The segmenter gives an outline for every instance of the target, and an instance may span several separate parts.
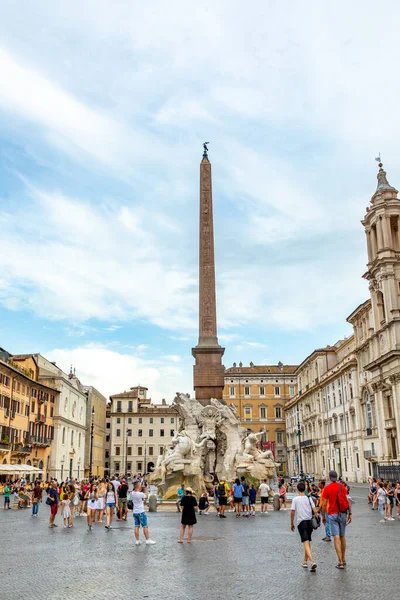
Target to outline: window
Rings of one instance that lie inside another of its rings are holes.
[[[106,435],[106,442],[109,442],[110,440],[110,435]]]
[[[33,400],[32,405],[32,412],[35,412],[35,403]]]
[[[360,468],[359,455],[360,454],[356,453],[356,457],[357,469],[359,469]]]
[[[109,423],[111,422],[107,422],[106,425],[106,429],[110,429],[111,424]]]
[[[266,407],[261,407],[260,410],[260,419],[266,419]]]
[[[153,456],[153,447],[151,446],[150,445],[148,449],[149,455],[149,456]]]
[[[281,419],[282,417],[282,410],[280,406],[276,406],[278,407],[275,407],[275,418],[277,419]]]
[[[54,410],[52,406],[50,409],[50,417],[53,417]]]
[[[133,401],[128,401],[128,412],[133,412]]]
[[[235,395],[235,388],[234,386],[230,386],[230,397],[234,397]]]
[[[280,396],[280,388],[279,386],[275,386],[274,390],[275,396]]]
[[[143,455],[143,449],[140,445],[138,448],[138,455],[141,456]]]
[[[121,433],[121,431],[122,430],[118,429],[116,431],[116,436],[119,437],[120,437]]]
[[[62,436],[62,444],[65,444],[65,427],[63,427]]]
[[[164,450],[163,446],[160,446],[159,449],[159,455],[162,455]]]
[[[160,429],[160,437],[164,437],[164,429]]]
[[[245,421],[250,421],[251,419],[251,407],[245,407]]]
[[[78,447],[82,446],[81,445],[81,433],[79,433],[78,440]]]
[[[116,446],[115,449],[115,453],[118,457],[120,454],[120,446]]]
[[[171,417],[170,422],[172,425],[174,422],[174,417]]]
[[[140,473],[142,469],[142,462],[138,462],[136,463],[137,465],[137,471]]]
[[[294,386],[289,386],[289,394],[290,396],[294,396],[295,392],[294,390]]]
[[[279,431],[277,431],[276,434],[276,438],[277,444],[282,444],[283,442],[283,432]]]
[[[164,421],[164,417],[161,417],[160,421],[163,425]]]
[[[151,425],[153,422],[153,417],[150,417],[149,421]]]
[[[105,458],[109,458],[109,451],[105,451]]]
[[[119,416],[116,421],[118,425],[119,423],[120,425],[121,420]]]
[[[132,424],[132,419],[130,416],[128,419],[128,424]]]
[[[153,437],[153,429],[149,429],[149,437]]]
[[[175,432],[174,433],[174,429],[171,429],[170,432],[170,437],[173,437]]]
[[[128,455],[132,455],[132,448],[133,447],[129,446],[127,448],[127,453]]]
[[[73,446],[74,436],[74,432],[72,429],[71,434],[71,446]]]
[[[122,412],[122,403],[119,399],[117,402],[117,412]]]
[[[127,429],[127,434],[128,438],[130,436],[132,436],[132,430],[131,429]]]
[[[117,472],[118,473],[120,469],[120,464],[119,462],[115,462],[114,464],[114,468],[115,472]]]
[[[143,433],[142,429],[138,429],[138,437],[142,437],[142,433]]]
[[[130,462],[128,462],[127,465],[127,470],[130,471],[131,471],[132,467],[132,463]]]
[[[265,396],[265,387],[263,386],[262,385],[259,389],[260,396]]]
[[[245,396],[249,396],[250,394],[250,388],[249,386],[245,386],[244,390],[244,394]]]
[[[365,392],[365,413],[366,427],[372,429],[373,425],[372,408],[371,403],[370,396],[369,392]]]
[[[138,422],[140,424],[142,424],[143,420],[142,421],[142,417],[139,417]]]
[[[141,389],[139,392],[140,395],[144,395],[144,390]]]

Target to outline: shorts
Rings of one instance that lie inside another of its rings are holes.
[[[220,496],[219,499],[219,505],[222,506],[226,506],[227,504],[227,496]]]
[[[127,498],[119,498],[118,503],[119,503],[119,507],[122,508],[127,508]]]
[[[281,502],[286,502],[286,496],[284,495],[280,495],[279,498],[283,501]]]
[[[233,497],[234,503],[242,503],[242,500],[244,500],[240,497]]]
[[[219,498],[215,496],[214,497],[214,505],[216,509],[219,508]]]
[[[345,537],[345,532],[347,521],[347,517],[348,519],[347,513],[339,513],[335,514],[330,514],[329,517],[331,532],[332,537],[336,536]]]
[[[311,520],[303,520],[305,521],[301,521],[298,525],[298,529],[301,539],[303,543],[307,541],[311,542],[311,538],[313,529],[311,524]]]
[[[50,507],[51,515],[55,516],[56,514],[57,516],[58,508],[58,504],[55,502],[53,502]]]
[[[244,505],[248,505],[249,503],[249,497],[247,496],[243,496],[241,500],[241,503]]]
[[[261,503],[264,504],[268,504],[269,499],[268,496],[266,497],[261,497]]]
[[[4,504],[10,504],[10,497],[4,497]]]
[[[106,503],[106,507],[109,508],[115,508],[116,504],[114,503]]]
[[[133,514],[134,522],[134,527],[138,527],[142,526],[143,528],[148,527],[147,519],[147,515],[143,512],[144,513],[135,513]]]

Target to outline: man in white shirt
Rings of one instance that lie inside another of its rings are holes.
[[[261,513],[267,513],[268,502],[269,498],[270,487],[267,483],[267,479],[264,479],[263,483],[261,483],[258,489],[258,495],[260,496],[261,500]]]
[[[140,526],[142,526],[145,539],[147,545],[154,545],[156,542],[150,539],[148,529],[147,516],[144,509],[144,503],[148,496],[148,491],[146,487],[143,493],[141,483],[138,481],[134,483],[134,488],[131,494],[131,497],[133,504],[134,532],[135,532],[136,545],[140,545],[142,543],[139,539]]]
[[[117,477],[114,475],[113,479],[111,481],[114,487],[115,492],[116,494],[121,484]]]
[[[317,564],[314,561],[311,551],[311,535],[313,530],[311,522],[314,513],[316,517],[318,514],[313,501],[310,497],[305,496],[305,485],[304,481],[301,481],[297,484],[298,496],[293,499],[291,509],[291,531],[295,530],[294,520],[296,516],[296,524],[302,541],[304,546],[304,554],[303,567],[308,569],[308,559],[311,563],[311,572],[315,572],[317,568]]]

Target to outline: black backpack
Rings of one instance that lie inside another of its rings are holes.
[[[246,481],[242,482],[241,483],[241,484],[243,488],[243,496],[245,497],[249,496],[248,489],[249,491],[249,486]]]
[[[225,484],[223,483],[219,483],[217,490],[218,494],[218,496],[225,496],[226,494]]]

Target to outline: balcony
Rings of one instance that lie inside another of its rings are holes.
[[[390,418],[392,419],[386,419],[384,422],[384,426],[385,430],[390,430],[396,428],[396,423],[394,418]]]
[[[335,443],[340,441],[339,434],[335,433],[336,434],[329,435],[329,442]]]
[[[20,444],[14,444],[14,449],[13,447],[12,454],[13,456],[24,455],[30,454],[32,449],[31,450],[31,446],[27,446]]]
[[[313,445],[312,439],[308,439],[310,440],[304,440],[300,442],[300,446],[301,448],[310,447]]]
[[[45,422],[45,418],[46,418],[44,414],[36,414],[35,417],[35,422],[37,422],[41,423]]]
[[[0,442],[0,452],[8,452],[10,448],[10,442],[6,442],[2,440]]]
[[[377,428],[375,427],[371,428],[366,428],[365,432],[367,437],[377,436]]]
[[[38,436],[31,435],[28,439],[29,443],[35,446],[41,447],[50,446],[52,440],[49,438]]]

